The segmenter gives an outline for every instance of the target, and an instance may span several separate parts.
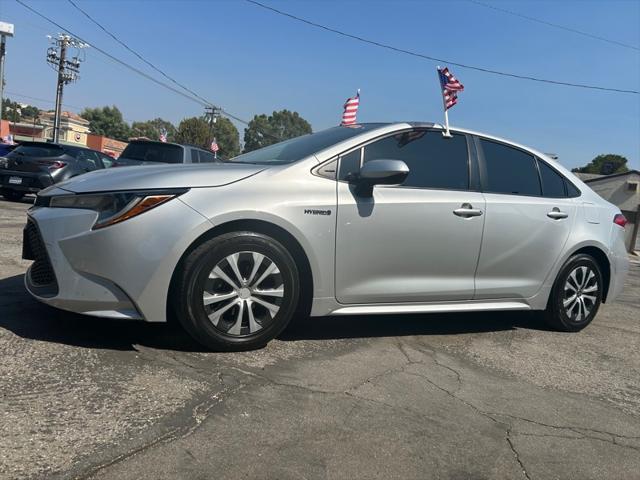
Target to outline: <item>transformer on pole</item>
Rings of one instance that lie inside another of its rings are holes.
[[[58,73],[57,78],[55,109],[53,132],[53,142],[58,142],[60,134],[60,126],[62,110],[62,102],[64,85],[77,81],[79,78],[79,70],[82,59],[77,54],[70,59],[68,57],[67,51],[70,47],[78,50],[88,47],[88,45],[66,34],[60,34],[56,37],[50,37],[52,45],[47,51],[47,62]]]

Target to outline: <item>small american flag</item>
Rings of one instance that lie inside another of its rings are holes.
[[[464,87],[454,76],[448,69],[447,67],[442,68],[438,67],[438,72],[441,86],[445,109],[446,110],[457,104],[457,92],[463,91]]]
[[[342,117],[341,125],[353,125],[357,123],[356,120],[357,111],[359,106],[359,98],[360,92],[358,89],[356,96],[347,99],[344,105],[344,109]]]
[[[167,130],[163,128],[160,132],[160,134],[159,138],[160,142],[166,143],[167,141]]]
[[[211,144],[210,148],[214,153],[218,151],[219,151],[219,147],[215,139],[214,139]]]

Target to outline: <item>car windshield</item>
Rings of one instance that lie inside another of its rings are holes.
[[[56,145],[36,144],[23,144],[14,149],[8,156],[48,157],[57,157],[64,154],[64,150],[60,147]]]
[[[129,159],[147,162],[176,163],[182,163],[183,159],[182,148],[177,145],[168,144],[157,142],[132,142],[122,152],[121,157]]]
[[[236,157],[226,161],[233,163],[242,163],[272,165],[291,163],[323,150],[331,146],[358,135],[382,126],[384,124],[365,124],[346,127],[346,126],[333,127],[319,132],[298,137],[268,146]]]

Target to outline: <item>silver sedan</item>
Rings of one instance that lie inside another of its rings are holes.
[[[24,235],[24,257],[35,260],[25,277],[26,288],[37,299],[55,307],[94,316],[162,322],[175,315],[192,336],[213,350],[253,349],[276,337],[294,317],[308,316],[511,310],[537,310],[554,328],[576,332],[591,322],[602,302],[613,300],[620,292],[629,264],[623,241],[626,221],[617,208],[602,199],[565,168],[541,152],[488,135],[456,128],[446,137],[441,126],[429,123],[393,123],[335,127],[248,153],[221,164],[143,166],[90,173],[40,192],[29,213]]]

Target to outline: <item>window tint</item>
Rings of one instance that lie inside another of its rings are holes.
[[[49,146],[45,144],[40,145],[38,144],[24,144],[15,148],[8,156],[15,157],[27,156],[36,157],[55,157],[63,155],[64,151],[61,147],[54,145]]]
[[[211,163],[216,162],[216,160],[213,154],[211,153],[200,150],[199,153],[200,162],[203,163]]]
[[[99,156],[103,164],[104,168],[111,168],[114,162],[114,158],[110,157],[109,155],[99,154]]]
[[[354,126],[341,126],[331,128],[318,132],[301,136],[268,146],[233,158],[228,162],[263,164],[287,164],[301,159],[330,147],[348,139],[374,129],[378,128],[383,125],[373,123]]]
[[[151,162],[174,163],[183,163],[183,158],[182,147],[170,144],[157,142],[131,142],[124,150],[120,157],[136,160]]]
[[[581,194],[580,190],[576,187],[570,182],[566,179],[565,178],[565,183],[567,191],[567,196],[570,197],[579,197]]]
[[[347,180],[350,174],[357,174],[360,169],[361,150],[360,148],[340,158],[340,166],[338,180]]]
[[[539,160],[538,163],[542,185],[543,195],[546,197],[550,197],[557,198],[566,197],[565,188],[564,177],[559,174],[544,162]]]
[[[451,138],[446,138],[438,131],[416,130],[395,135],[380,140],[365,147],[364,162],[379,159],[393,159],[405,161],[410,172],[402,186],[444,189],[465,190],[469,187],[468,155],[466,139],[464,135],[455,135]]]
[[[195,149],[191,149],[191,163],[199,163],[200,161],[199,155],[199,151]]]
[[[99,159],[96,152],[91,151],[82,149],[78,149],[73,152],[73,154],[78,161],[79,166],[84,170],[91,171],[95,170],[103,167],[99,163]]]
[[[540,183],[534,157],[520,150],[487,140],[480,139],[483,152],[486,171],[486,179],[483,191],[494,193],[537,196],[541,195]]]

